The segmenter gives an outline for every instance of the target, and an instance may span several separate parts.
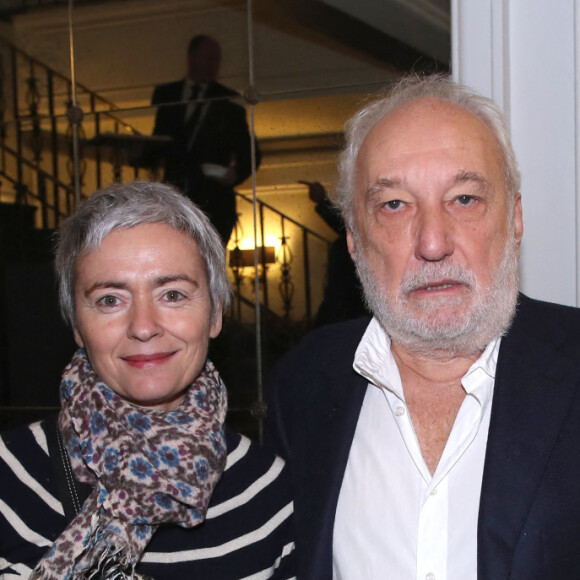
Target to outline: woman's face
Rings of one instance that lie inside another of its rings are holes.
[[[77,260],[75,294],[77,325],[74,338],[79,346],[85,348],[92,366],[101,379],[120,396],[138,405],[164,410],[176,409],[183,399],[185,390],[197,376],[205,363],[209,339],[217,336],[221,329],[221,312],[212,325],[210,318],[210,296],[204,264],[194,240],[164,224],[145,224],[134,227],[115,230],[105,237],[101,246]]]

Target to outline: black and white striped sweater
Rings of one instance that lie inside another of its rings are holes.
[[[294,577],[294,545],[292,515],[293,510],[283,461],[243,436],[227,432],[228,455],[226,469],[212,496],[205,523],[189,530],[174,526],[160,527],[148,546],[136,570],[158,580],[190,578],[214,580],[250,580],[275,579],[286,580]],[[39,422],[3,434],[0,439],[0,577],[6,580],[28,578],[37,561],[42,557],[67,524],[53,474],[53,467],[49,454],[44,424]]]

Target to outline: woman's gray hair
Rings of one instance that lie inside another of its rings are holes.
[[[105,237],[115,230],[134,227],[142,224],[159,223],[167,225],[176,231],[186,234],[196,242],[199,253],[205,265],[211,303],[211,320],[216,323],[218,316],[230,305],[231,291],[226,272],[225,250],[219,236],[203,212],[188,199],[168,185],[152,182],[136,181],[128,184],[114,184],[95,193],[80,205],[75,213],[66,219],[61,226],[56,246],[55,267],[59,285],[59,297],[61,312],[64,318],[72,327],[76,328],[75,291],[76,262],[78,258],[89,253],[100,246]]]
[[[392,88],[357,112],[347,123],[345,129],[346,144],[339,160],[339,178],[334,195],[334,201],[340,207],[347,226],[352,230],[353,222],[353,204],[357,159],[364,140],[377,123],[389,112],[413,100],[424,98],[431,98],[450,103],[466,110],[484,123],[496,139],[500,150],[505,178],[505,186],[509,196],[514,196],[519,191],[521,183],[520,175],[508,128],[504,116],[495,103],[470,88],[455,82],[443,75],[433,75],[425,77],[412,75],[402,79]]]

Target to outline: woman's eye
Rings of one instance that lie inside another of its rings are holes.
[[[170,290],[164,295],[166,300],[170,302],[175,302],[181,300],[184,296],[182,293],[176,290]]]
[[[110,307],[115,306],[119,304],[119,299],[116,297],[112,295],[107,295],[100,298],[97,303],[100,305]]]

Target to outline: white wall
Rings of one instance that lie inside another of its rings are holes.
[[[580,172],[580,0],[452,0],[452,65],[454,78],[497,100],[508,116],[523,179],[522,190],[525,229],[521,265],[523,291],[534,297],[571,305],[580,305]]]

